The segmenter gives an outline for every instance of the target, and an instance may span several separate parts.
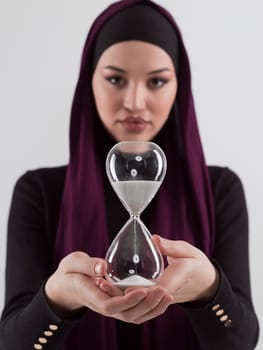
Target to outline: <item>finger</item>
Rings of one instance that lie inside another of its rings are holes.
[[[139,288],[143,289],[147,288],[147,292],[148,290],[149,292],[153,289],[155,289],[157,285],[153,285],[153,286],[146,287],[140,286],[136,286],[128,287],[124,290],[124,294],[127,294],[135,290],[138,291]]]
[[[115,296],[119,296],[123,295],[123,291],[119,288],[113,284],[103,278],[97,278],[96,281],[96,285],[105,293],[109,296],[113,297]]]
[[[59,267],[60,268],[62,269],[64,273],[81,273],[90,276],[104,276],[106,273],[107,266],[106,261],[100,258],[97,258],[89,257],[89,255],[83,252],[82,252],[77,251],[70,254],[64,258],[62,260]]]
[[[103,309],[103,304],[107,305],[107,302],[112,298],[103,291],[96,285],[95,280],[86,277],[82,274],[83,275],[79,275],[79,284],[75,287],[77,287],[77,290],[80,294],[80,298],[82,302],[87,308],[91,309],[96,312],[106,315],[106,314]]]
[[[162,237],[158,235],[153,235],[153,239],[155,243],[158,247],[160,249],[161,253],[167,256],[178,258],[196,257],[198,254],[198,249],[193,246],[185,241],[179,240],[169,240]]]
[[[168,307],[172,302],[173,298],[172,297],[168,295],[164,295],[163,297],[155,308],[152,309],[148,312],[142,315],[134,320],[134,323],[139,324],[140,324],[156,317],[164,313]]]
[[[122,296],[118,296],[110,298],[104,305],[104,312],[109,315],[114,315],[119,314],[129,309],[134,307],[144,299],[147,295],[147,291],[143,289],[139,289],[131,292],[127,294]]]
[[[149,290],[148,289],[148,294],[146,298],[144,298],[139,304],[134,307],[124,312],[122,316],[127,321],[132,321],[142,316],[143,315],[148,313],[156,308],[164,297],[167,296],[170,302],[172,299],[172,297],[168,295],[165,289],[160,287],[156,287]]]

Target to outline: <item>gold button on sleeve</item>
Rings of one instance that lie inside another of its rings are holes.
[[[38,339],[39,343],[44,344],[48,343],[47,342],[47,339],[43,337],[41,337]]]
[[[48,337],[51,337],[53,334],[53,332],[51,331],[44,331],[44,335]]]
[[[212,307],[212,311],[216,311],[220,308],[220,304],[217,304]]]
[[[54,324],[51,324],[50,323],[49,328],[51,331],[54,331],[58,330],[58,326]]]
[[[43,349],[43,346],[39,344],[34,344],[34,349],[41,350]]]
[[[229,318],[229,320],[225,322],[224,326],[227,328],[231,326],[232,324],[232,322]]]
[[[227,321],[228,319],[228,315],[222,315],[224,316],[220,317],[220,321],[223,322]]]
[[[222,309],[221,309],[217,311],[216,314],[218,316],[222,316],[224,314],[224,310]]]

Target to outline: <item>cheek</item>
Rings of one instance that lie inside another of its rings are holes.
[[[93,94],[98,112],[101,117],[103,117],[106,111],[110,108],[111,102],[111,96],[107,88],[107,86],[105,86],[105,81],[99,76],[95,73],[94,78],[93,76],[92,86]]]
[[[119,108],[118,107],[120,103],[117,95],[108,89],[106,87],[105,89],[101,88],[97,93],[95,97],[97,108],[100,111],[105,111],[109,113],[114,111]]]
[[[172,86],[172,88],[168,90],[163,102],[164,106],[168,115],[176,99],[177,91],[177,83],[175,82]]]
[[[175,100],[176,95],[175,92],[170,90],[171,91],[169,91],[161,96],[160,96],[154,100],[155,108],[159,115],[163,117],[163,118],[168,117],[168,115]]]

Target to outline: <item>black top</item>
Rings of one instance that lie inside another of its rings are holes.
[[[9,216],[7,254],[5,307],[2,314],[0,329],[0,350],[21,350],[38,349],[53,350],[58,349],[71,330],[86,311],[84,307],[80,313],[69,319],[63,319],[52,310],[48,304],[43,289],[44,282],[52,274],[52,255],[57,227],[64,183],[66,167],[46,168],[28,172],[19,179],[15,187]],[[182,309],[187,313],[200,344],[200,349],[212,350],[247,350],[254,349],[258,336],[258,322],[252,305],[250,289],[248,251],[248,225],[246,205],[242,186],[238,177],[227,168],[209,167],[212,185],[216,214],[216,238],[215,247],[212,259],[219,269],[220,277],[220,286],[214,299],[207,303],[196,302],[181,304]],[[116,320],[119,344],[126,340],[125,347],[120,345],[120,349],[137,349],[133,342],[139,335],[139,327],[121,322]],[[127,219],[127,214],[124,209],[118,220],[112,216],[109,226],[111,231],[117,232],[116,222],[124,223]],[[40,337],[46,339],[47,343],[41,345]],[[112,196],[111,201],[119,202],[116,196]],[[106,195],[110,197],[109,193],[106,189]],[[107,208],[111,205],[107,200]],[[171,349],[176,348],[171,344]],[[127,335],[129,340],[127,344]]]

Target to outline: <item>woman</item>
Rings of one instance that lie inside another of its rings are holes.
[[[123,0],[112,5],[95,20],[84,47],[79,78],[71,111],[70,148],[70,159],[67,167],[40,169],[27,173],[20,178],[15,188],[10,212],[8,236],[6,301],[1,324],[1,348],[8,349],[162,349],[253,349],[257,343],[258,325],[250,294],[247,242],[247,213],[241,182],[230,169],[206,166],[199,136],[191,91],[189,63],[179,31],[170,14],[150,1]],[[150,231],[159,233],[153,237],[163,255],[167,257],[167,266],[156,286],[148,288],[132,288],[122,291],[105,280],[106,263],[103,259],[110,242],[127,219],[127,214],[108,183],[105,173],[105,157],[112,145],[121,140],[152,140],[161,146],[168,159],[167,175],[156,197],[145,211],[143,219]],[[19,262],[20,274],[16,273]]]

